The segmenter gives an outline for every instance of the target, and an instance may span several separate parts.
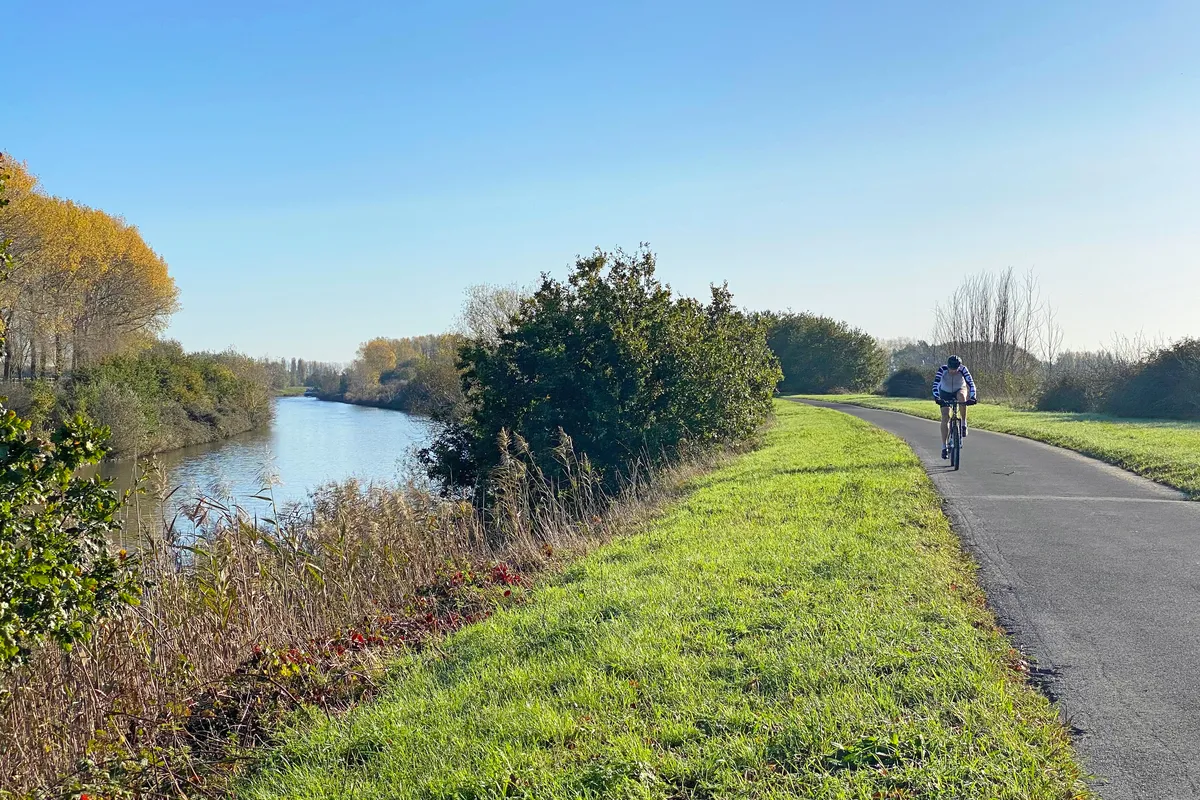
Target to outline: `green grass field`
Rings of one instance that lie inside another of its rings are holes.
[[[1200,496],[1200,423],[1159,420],[1139,420],[1087,414],[1020,411],[1004,405],[980,404],[969,409],[969,421],[973,427],[1021,436],[1077,451],[1186,492],[1193,497]],[[803,397],[897,411],[936,420],[940,412],[931,400],[880,397],[875,395],[832,395]]]
[[[898,439],[843,414],[782,402],[762,447],[693,482],[685,496],[634,534],[601,548],[533,590],[528,601],[448,638],[439,650],[401,659],[379,699],[338,719],[312,714],[297,724],[239,792],[245,798],[1013,798],[1074,798],[1086,796],[1066,733],[1048,701],[1028,685],[1011,645],[997,628],[918,460]]]

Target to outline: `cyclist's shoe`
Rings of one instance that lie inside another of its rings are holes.
[[[943,447],[941,453],[941,457],[944,461],[949,458],[949,451],[948,447]]]
[[[962,438],[966,438],[968,435],[968,429],[967,424],[963,421],[961,428],[961,432]]]

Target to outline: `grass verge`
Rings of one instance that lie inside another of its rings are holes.
[[[274,396],[279,397],[289,397],[304,396],[309,387],[305,386],[291,386],[274,389],[273,392]]]
[[[729,797],[898,798],[913,797],[1074,798],[1086,796],[1067,736],[1048,700],[1028,686],[1022,662],[999,631],[916,456],[896,438],[843,414],[778,402],[778,418],[762,448],[692,482],[689,493],[635,534],[600,548],[533,592],[528,602],[454,634],[438,648],[400,658],[378,699],[340,718],[313,713],[300,720],[240,791],[242,798]]]
[[[1200,423],[1163,420],[1139,420],[1091,414],[1023,411],[1002,405],[982,404],[970,408],[969,417],[972,427],[1025,437],[1076,451],[1186,492],[1194,498],[1200,497]],[[930,400],[859,395],[806,396],[801,397],[896,411],[930,419],[938,419],[939,409]]]

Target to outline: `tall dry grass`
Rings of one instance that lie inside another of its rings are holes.
[[[184,535],[171,523],[128,532],[146,587],[142,605],[102,624],[91,639],[68,654],[46,647],[27,665],[0,678],[0,795],[69,796],[85,790],[105,796],[214,796],[250,747],[269,740],[271,723],[295,704],[312,703],[331,710],[355,701],[368,691],[387,653],[482,617],[494,605],[518,599],[522,572],[541,568],[559,555],[602,541],[679,485],[679,469],[670,476],[635,473],[616,497],[604,494],[598,478],[565,438],[557,451],[568,479],[554,485],[535,469],[522,441],[501,443],[506,454],[482,502],[449,501],[413,485],[332,484],[316,491],[306,512],[255,522],[237,509],[198,499],[188,513],[198,536]]]

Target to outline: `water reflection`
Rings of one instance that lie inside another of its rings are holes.
[[[274,498],[279,505],[304,501],[312,489],[325,483],[354,477],[364,481],[396,480],[410,464],[413,451],[427,442],[432,429],[429,421],[395,411],[326,402],[300,396],[276,399],[276,415],[271,427],[219,442],[172,451],[157,456],[164,486],[173,491],[166,512],[171,519],[181,506],[200,496],[212,497],[261,517],[272,515],[270,503],[256,497],[272,479]],[[114,479],[119,490],[129,487],[136,467],[131,460],[105,464],[101,472]],[[159,511],[143,497],[139,502],[142,520],[157,519]]]

